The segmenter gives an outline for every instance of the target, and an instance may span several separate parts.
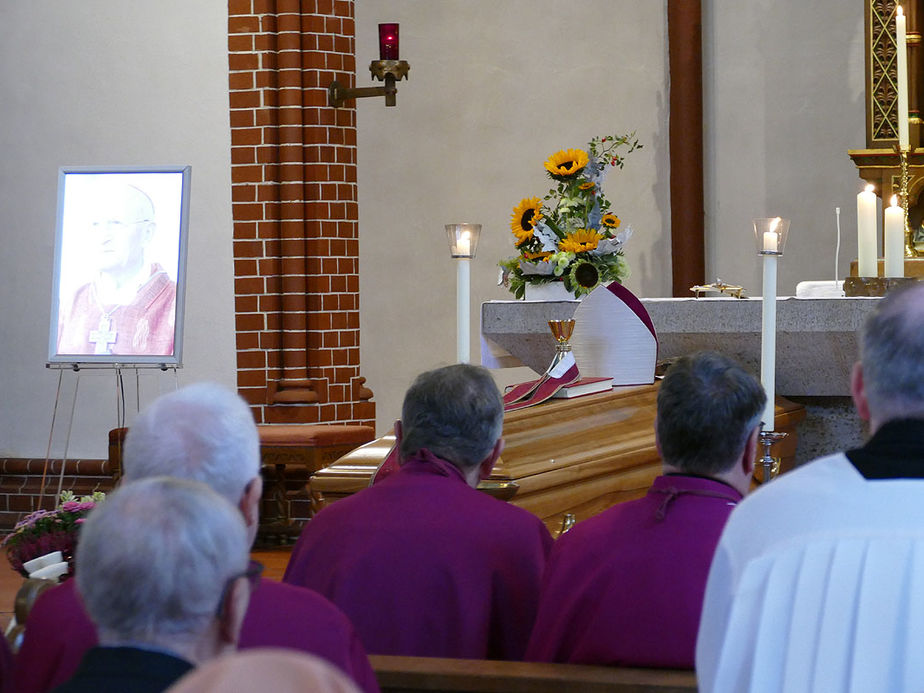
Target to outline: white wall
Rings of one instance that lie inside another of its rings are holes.
[[[58,167],[62,165],[143,164],[191,164],[192,174],[184,360],[180,383],[209,379],[235,385],[230,188],[230,138],[228,121],[227,4],[218,0],[190,3],[183,0],[83,0],[77,4],[44,0],[11,0],[0,4],[0,197],[0,314],[2,357],[0,372],[0,456],[45,456],[58,373],[46,370]],[[116,421],[114,373],[107,371],[82,374],[69,457],[106,457],[107,433]],[[64,373],[65,391],[52,456],[63,454],[64,430],[77,375]],[[160,390],[173,387],[173,375],[147,373],[141,385],[142,405]],[[136,399],[133,374],[125,380],[132,410]]]
[[[670,295],[670,270],[665,3],[649,0],[357,0],[357,85],[370,85],[366,65],[377,56],[376,23],[401,21],[402,54],[411,64],[410,80],[399,84],[398,106],[386,109],[381,99],[359,101],[362,370],[376,396],[380,430],[395,419],[404,390],[416,371],[455,360],[455,279],[442,228],[448,221],[482,222],[485,235],[472,268],[473,355],[477,354],[478,304],[509,295],[496,285],[496,261],[512,252],[508,222],[514,203],[548,189],[541,162],[557,149],[583,145],[592,135],[636,129],[646,148],[631,156],[624,171],[612,174],[606,189],[620,215],[637,230],[627,253],[634,272],[627,285],[641,296]],[[0,4],[0,241],[0,349],[0,456],[44,456],[57,376],[45,370],[57,167],[63,164],[188,163],[194,166],[184,382],[205,378],[235,383],[225,2],[86,0],[77,4],[42,0],[6,0]],[[854,255],[856,171],[845,150],[864,147],[862,3],[827,0],[704,1],[704,45],[706,76],[707,272],[760,292],[760,267],[751,241],[750,218],[778,214],[792,218],[791,241],[780,267],[780,292],[791,293],[797,281],[833,275],[834,206],[842,207],[841,277]],[[83,377],[72,456],[105,457],[105,432],[115,424],[113,380],[110,375]],[[172,384],[160,376],[142,389],[145,398]]]
[[[644,297],[671,295],[670,221],[665,2],[516,0],[364,0],[357,3],[357,85],[369,84],[366,64],[376,56],[376,23],[401,21],[401,55],[411,63],[411,81],[400,83],[397,108],[386,109],[380,100],[359,100],[362,369],[377,397],[379,426],[388,426],[398,414],[402,393],[415,372],[455,360],[454,271],[445,248],[442,224],[463,220],[483,223],[485,234],[472,270],[473,336],[477,340],[479,303],[510,296],[495,283],[497,260],[510,254],[509,209],[522,197],[548,189],[540,166],[546,156],[562,147],[581,146],[592,134],[635,129],[647,148],[629,158],[625,171],[612,175],[607,190],[621,216],[637,230],[627,253],[633,272],[627,286]],[[743,284],[752,296],[761,293],[761,269],[752,238],[751,218],[780,215],[792,219],[790,243],[780,264],[779,294],[792,294],[799,280],[834,276],[835,206],[841,207],[843,239],[838,267],[841,278],[855,253],[855,196],[860,180],[845,150],[864,147],[862,3],[824,0],[818,2],[705,0],[703,29],[705,101],[707,276]],[[530,371],[501,375],[507,382],[528,378]]]
[[[856,193],[862,188],[856,168],[846,150],[865,148],[863,6],[862,1],[820,0],[813,2],[760,0],[744,3],[731,0],[704,1],[704,70],[706,157],[707,276],[745,285],[751,295],[761,294],[761,270],[751,223],[752,218],[780,216],[791,219],[790,237],[779,265],[779,294],[793,295],[797,281],[835,278],[836,206],[841,208],[842,239],[837,277],[846,276],[850,259],[856,258]]]
[[[443,227],[448,222],[469,221],[483,224],[482,236],[472,267],[472,355],[478,360],[480,305],[484,300],[513,298],[504,288],[496,286],[499,260],[514,254],[509,224],[512,208],[524,197],[543,196],[551,186],[542,166],[547,157],[560,149],[585,146],[591,136],[636,131],[645,148],[629,156],[624,170],[611,172],[605,188],[617,214],[636,230],[626,252],[633,273],[627,285],[643,296],[670,296],[666,15],[663,3],[622,0],[436,0],[362,0],[357,3],[357,86],[369,85],[368,61],[378,57],[377,23],[400,21],[401,56],[411,64],[410,79],[398,84],[397,107],[385,108],[383,98],[358,100],[362,371],[376,395],[379,429],[388,426],[398,415],[404,391],[417,372],[456,360],[455,275]]]

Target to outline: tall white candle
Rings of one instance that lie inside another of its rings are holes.
[[[456,247],[458,254],[467,256],[471,254],[471,245],[470,232],[464,230],[460,235],[456,245]]]
[[[908,90],[907,53],[906,28],[906,19],[904,15],[902,6],[898,5],[896,11],[896,44],[897,66],[898,106],[897,110],[899,143],[902,148],[909,148],[909,123]]]
[[[778,246],[778,234],[774,231],[768,231],[763,233],[763,237],[762,250],[768,252],[777,252]]]
[[[877,209],[876,196],[871,185],[867,185],[864,191],[858,194],[857,199],[858,243],[858,275],[862,277],[877,277]]]
[[[762,255],[763,261],[762,318],[761,345],[761,381],[767,397],[767,401],[763,416],[764,430],[770,431],[775,430],[775,378],[776,320],[777,255]]]
[[[470,258],[457,258],[457,363],[470,363]]]
[[[904,209],[898,206],[897,197],[893,195],[891,199],[891,206],[885,210],[884,237],[884,277],[904,277]]]

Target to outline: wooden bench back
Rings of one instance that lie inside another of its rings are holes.
[[[593,666],[568,664],[495,661],[373,655],[370,659],[383,693],[417,693],[425,691],[447,693],[585,693],[693,693],[697,690],[695,672],[687,670],[645,669]]]

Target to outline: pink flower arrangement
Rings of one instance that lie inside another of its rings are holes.
[[[80,526],[85,520],[86,515],[106,496],[101,491],[77,500],[72,492],[66,491],[61,494],[60,503],[55,510],[39,510],[30,514],[17,523],[12,533],[5,537],[0,545],[6,547],[8,559],[13,569],[27,576],[22,564],[28,561],[51,552],[60,550],[71,567],[69,575],[73,573],[73,559]]]

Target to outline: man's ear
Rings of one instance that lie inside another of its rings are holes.
[[[503,438],[499,438],[495,444],[491,452],[480,465],[479,475],[479,479],[484,479],[490,476],[494,466],[499,458],[504,448],[505,443]]]
[[[246,527],[256,527],[259,522],[259,512],[263,486],[262,476],[258,474],[249,482],[245,488],[244,493],[241,499],[239,508],[244,518]]]
[[[851,375],[851,392],[854,404],[858,414],[863,421],[870,421],[870,413],[868,400],[865,391],[865,385],[863,375],[862,366],[860,362],[856,362],[853,367]]]
[[[743,455],[741,462],[743,474],[749,478],[753,475],[755,464],[759,436],[761,428],[759,424],[750,434],[746,442]]]
[[[224,604],[219,615],[219,633],[222,643],[236,647],[239,640],[242,626],[250,600],[250,586],[246,577],[240,577],[235,580],[227,591]]]
[[[656,415],[654,422],[654,430],[656,450],[659,458],[663,461],[663,455],[660,440],[658,434],[657,417]]]

